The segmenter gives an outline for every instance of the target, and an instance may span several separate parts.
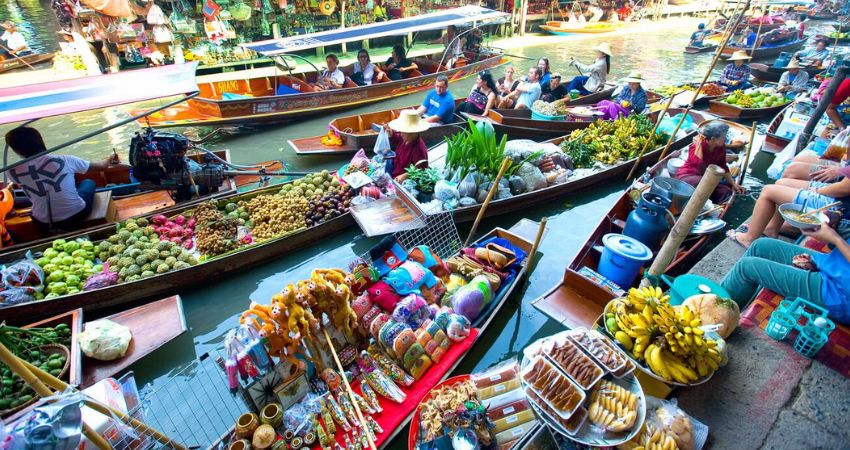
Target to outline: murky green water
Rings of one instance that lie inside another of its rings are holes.
[[[211,280],[201,287],[174,292],[182,296],[190,331],[133,368],[140,382],[187,383],[191,390],[191,380],[170,379],[173,368],[188,363],[205,352],[218,347],[226,331],[237,324],[239,314],[246,309],[250,301],[265,302],[287,283],[307,277],[313,268],[337,266],[368,249],[373,242],[352,229],[327,239],[305,250],[281,256],[277,261],[252,268],[221,281]],[[549,230],[540,247],[542,255],[525,288],[516,293],[457,371],[463,373],[482,368],[516,354],[531,341],[556,331],[560,327],[533,307],[530,302],[559,281],[566,265],[586,237],[617,198],[625,184],[623,180],[616,180],[549,204],[485,221],[479,229],[485,231],[495,226],[509,227],[523,216],[536,221],[549,217]],[[600,42],[609,41],[614,51],[612,76],[622,77],[632,70],[640,70],[651,85],[698,81],[709,65],[711,55],[683,55],[682,50],[694,23],[674,29],[653,25],[654,31],[638,32],[617,36],[566,38],[557,45],[509,50],[512,54],[533,59],[545,56],[550,58],[553,70],[568,76],[575,75],[575,69],[566,66],[570,56],[590,63],[593,47]],[[211,148],[229,148],[236,164],[281,158],[297,169],[335,168],[344,163],[344,159],[325,157],[298,157],[288,147],[286,140],[323,133],[330,117],[320,117],[292,124],[251,130],[212,144]],[[44,120],[37,123],[51,145],[125,116],[125,108],[112,108],[107,110]],[[139,127],[131,125],[75,146],[67,152],[91,158],[105,156],[114,147],[124,152],[129,136]],[[350,111],[353,113],[414,104],[422,100],[424,92]],[[737,203],[730,221],[738,222],[751,211],[751,200]],[[451,85],[451,92],[457,96],[465,96],[472,84],[472,79]],[[515,64],[523,69],[535,62],[517,58]],[[402,439],[397,439],[396,447],[403,448]],[[758,179],[750,184],[758,188]]]

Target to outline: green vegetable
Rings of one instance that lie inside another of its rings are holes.
[[[63,251],[64,247],[64,246],[67,242],[63,239],[58,239],[53,241],[51,245],[53,249],[59,252]]]

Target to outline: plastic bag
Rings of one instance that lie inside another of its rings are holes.
[[[461,197],[458,202],[459,207],[464,207],[473,206],[477,204],[478,203],[475,198],[469,197]]]
[[[677,445],[680,450],[695,450],[695,441],[694,426],[692,422],[691,417],[678,407],[675,398],[669,401],[665,400],[661,400],[661,406],[654,410],[657,425],[675,440]]]
[[[385,156],[391,151],[390,138],[389,133],[385,127],[382,127],[378,135],[374,148],[374,152]]]
[[[844,128],[831,140],[826,150],[821,157],[828,160],[839,161],[844,158],[850,148],[850,129]]]
[[[68,391],[51,397],[46,400],[51,400],[33,410],[13,424],[3,448],[11,450],[39,449],[44,450],[72,450],[80,447],[82,432],[82,410],[84,395],[79,391]]]
[[[31,302],[36,300],[35,295],[25,288],[8,288],[0,291],[0,308],[2,308],[19,304]]]
[[[24,258],[4,267],[0,271],[0,278],[4,287],[9,288],[22,288],[26,291],[34,292],[43,285],[44,279],[44,273],[40,266],[34,260],[29,250]]]
[[[475,177],[475,173],[469,172],[458,185],[457,188],[460,197],[472,197],[476,196],[478,184]]]
[[[109,262],[103,264],[103,270],[101,273],[90,276],[86,281],[83,290],[88,291],[110,286],[114,285],[118,283],[119,276],[117,272],[115,273],[109,271]]]
[[[456,186],[452,183],[448,182],[444,180],[440,180],[435,183],[434,192],[434,198],[444,202],[454,199],[459,199],[461,196]]]
[[[360,170],[366,173],[370,168],[370,161],[365,152],[362,148],[352,157],[349,167],[355,169]]]
[[[514,195],[518,195],[526,192],[527,186],[526,188],[525,182],[522,178],[516,175],[509,176],[509,182],[510,192]]]
[[[157,26],[158,25],[165,25],[167,22],[166,16],[160,7],[155,4],[152,4],[149,9],[146,18],[146,22],[151,25]]]
[[[106,319],[102,319],[86,324],[84,331],[79,335],[80,347],[82,351],[86,356],[103,361],[109,361],[117,359],[124,356],[129,346],[132,336],[128,327],[119,324]]]
[[[532,192],[547,187],[547,180],[540,170],[540,169],[528,162],[524,162],[520,166],[516,173],[516,175],[523,179],[526,185],[526,192]]]

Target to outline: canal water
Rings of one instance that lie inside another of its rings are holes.
[[[187,389],[195,389],[192,379],[175,376],[178,370],[206,352],[219,348],[225,333],[238,323],[238,318],[252,300],[264,304],[286,284],[308,277],[313,268],[338,267],[367,250],[375,241],[362,236],[358,229],[351,229],[324,240],[304,250],[280,256],[276,261],[250,268],[224,280],[210,280],[199,287],[173,292],[182,296],[189,332],[133,367],[139,382],[155,384],[184,383]],[[560,330],[560,326],[532,306],[531,302],[560,281],[565,266],[626,185],[625,180],[616,180],[555,201],[514,214],[485,220],[478,229],[483,232],[497,226],[508,228],[522,217],[537,221],[548,216],[548,231],[540,246],[542,255],[524,288],[515,293],[455,373],[468,373],[516,355],[530,342]],[[567,37],[553,45],[510,49],[516,66],[524,70],[541,57],[549,57],[553,71],[570,78],[577,73],[567,64],[571,56],[587,63],[592,61],[593,47],[602,42],[609,42],[613,50],[611,76],[624,77],[632,70],[640,70],[650,86],[700,80],[710,62],[711,55],[683,55],[682,50],[699,20],[676,19],[675,26],[663,23],[645,25],[648,29],[614,35]],[[210,148],[229,148],[236,164],[283,158],[293,169],[315,170],[336,168],[347,161],[341,157],[298,157],[287,145],[286,140],[325,133],[330,116],[314,118],[287,125],[250,129],[212,144]],[[128,106],[37,121],[50,146],[125,116]],[[67,152],[89,158],[103,158],[114,148],[126,155],[126,143],[138,126],[134,124],[73,146]],[[422,100],[424,92],[349,111],[353,113],[416,104]],[[752,200],[746,197],[736,204],[729,218],[732,223],[738,224],[751,212]],[[765,161],[756,161],[753,166],[755,177],[746,183],[756,192],[760,189]],[[466,95],[474,80],[465,80],[451,85],[450,91],[457,97]],[[404,431],[394,444],[394,448],[404,448]],[[460,227],[461,236],[465,236],[468,227]],[[204,130],[187,130],[201,135]]]

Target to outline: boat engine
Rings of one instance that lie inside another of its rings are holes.
[[[223,184],[225,176],[225,166],[211,156],[205,158],[204,163],[199,163],[185,156],[192,145],[188,138],[179,134],[157,131],[147,127],[134,135],[130,142],[129,159],[134,178],[140,182],[150,184],[176,192],[176,201],[183,201],[191,199],[196,190],[199,196],[216,192]]]

